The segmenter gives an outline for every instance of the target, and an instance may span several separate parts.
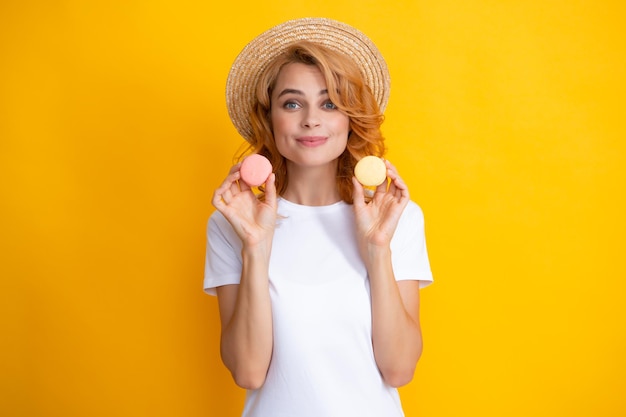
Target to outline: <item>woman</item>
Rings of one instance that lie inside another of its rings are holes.
[[[380,129],[389,90],[387,67],[374,45],[360,32],[340,22],[324,19],[297,19],[272,28],[252,41],[234,62],[227,84],[227,102],[231,119],[253,150],[269,158],[274,168],[258,196],[240,179],[240,164],[235,165],[212,198],[217,210],[209,220],[205,281],[205,291],[218,296],[221,325],[221,358],[238,385],[248,390],[243,416],[366,416],[387,417],[404,415],[396,387],[410,382],[423,347],[419,319],[419,289],[432,280],[424,239],[423,217],[393,165],[386,161],[388,180],[369,193],[352,175],[357,160],[368,155],[384,156],[384,144]]]

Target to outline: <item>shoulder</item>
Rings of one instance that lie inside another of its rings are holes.
[[[400,222],[412,224],[422,224],[423,226],[424,220],[424,214],[422,208],[414,201],[410,200],[404,210],[401,217]]]
[[[235,233],[230,223],[226,218],[219,210],[215,210],[210,216],[208,222],[208,227],[209,231],[219,231],[224,234]]]
[[[224,240],[230,243],[231,246],[238,245],[239,238],[229,222],[222,213],[216,210],[210,215],[207,226],[207,234],[210,242],[215,242],[219,240]]]
[[[397,244],[405,244],[416,239],[420,239],[424,234],[424,215],[420,206],[413,201],[409,201],[402,214],[395,231],[393,240]]]
[[[213,226],[214,227],[221,227],[229,224],[227,220],[224,216],[219,210],[215,210],[210,216],[208,221],[209,227]]]

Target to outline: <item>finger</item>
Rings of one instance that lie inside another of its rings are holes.
[[[240,179],[240,174],[239,170],[240,164],[238,164],[230,168],[229,173],[220,186],[217,190],[219,194],[223,195],[227,189],[230,189],[231,194],[237,194],[240,189],[238,182]]]
[[[353,204],[355,209],[359,209],[365,206],[365,199],[363,186],[359,183],[357,179],[353,175],[352,179],[353,187],[353,191],[352,195],[353,199]]]
[[[213,199],[217,199],[221,200],[224,194],[230,187],[232,182],[231,181],[229,177],[227,177],[221,185],[214,191],[214,195]]]
[[[217,190],[216,190],[213,195],[212,200],[212,205],[219,210],[224,206],[224,202],[222,200],[221,194],[218,194]]]
[[[406,199],[409,197],[409,193],[408,188],[405,182],[401,178],[396,176],[391,182],[390,189],[390,193],[397,199]]]
[[[394,197],[394,198],[397,196],[398,190],[394,181],[392,180],[391,179],[390,184],[388,190],[388,194]]]
[[[239,169],[240,170],[241,163],[235,165],[230,168],[228,174],[220,186],[214,191],[212,201],[213,206],[220,210],[224,208],[227,203],[225,200],[225,193],[231,189],[234,183],[236,185],[240,177]],[[232,190],[230,195],[232,197]]]
[[[401,180],[395,171],[391,169],[388,169],[388,173],[389,183],[390,181],[388,192],[393,195],[395,195],[398,190],[402,187]]]
[[[275,182],[276,175],[272,172],[266,181],[265,186],[265,202],[272,207],[277,207],[277,192]]]
[[[397,175],[397,170],[395,166],[388,160],[386,160],[384,161],[387,168],[388,172],[390,171],[396,173]]]
[[[229,189],[231,195],[235,195],[242,191],[241,189],[244,183],[243,181],[239,180],[232,182],[229,188]]]
[[[243,192],[249,191],[252,190],[252,186],[251,188],[246,182],[241,179],[241,176],[239,172],[237,187],[238,186],[237,190]]]
[[[217,208],[218,210],[223,211],[227,204],[224,198],[224,193],[229,190],[228,189],[226,185],[222,185],[222,186],[215,190],[213,195],[212,202],[213,206]]]
[[[237,184],[237,182],[240,178],[240,172],[234,169],[238,166],[234,166],[229,172],[229,173],[222,183],[218,189],[223,191],[224,190],[231,187],[233,183]]]
[[[408,198],[409,194],[408,187],[404,181],[400,176],[395,166],[387,160],[385,162],[388,169],[388,176],[390,179],[391,184],[390,187],[390,191],[398,198]]]
[[[241,167],[241,163],[237,163],[231,167],[229,171],[229,175],[239,171]]]
[[[251,187],[244,181],[240,179],[239,178],[238,185],[238,190],[242,192],[244,192],[252,190],[252,187]]]
[[[216,190],[216,194],[224,203],[229,204],[233,200],[234,196],[239,193],[237,182],[231,182],[230,180],[226,180],[221,187]],[[234,176],[236,177],[238,174]]]
[[[394,196],[399,200],[408,200],[409,198],[409,189],[402,179],[398,177],[394,180],[393,184],[394,188]]]
[[[396,172],[394,180],[393,178],[393,183],[396,189],[404,199],[409,197],[409,190],[407,185],[403,179],[402,179]]]
[[[374,198],[375,197],[378,195],[380,196],[386,194],[388,191],[389,182],[387,177],[382,183],[375,188]]]
[[[397,179],[401,179],[401,178],[396,167],[390,162],[389,161],[385,161],[387,168],[387,174],[389,178],[393,181]]]

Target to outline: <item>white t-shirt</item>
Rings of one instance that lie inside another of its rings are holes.
[[[243,417],[401,417],[403,413],[397,390],[384,382],[377,367],[373,353],[370,292],[366,269],[359,255],[356,242],[353,207],[343,202],[321,207],[302,206],[279,198],[278,207],[279,220],[275,231],[269,268],[270,294],[272,305],[274,341],[272,357],[265,383],[260,389],[247,391]],[[419,280],[421,288],[433,281],[425,245],[423,213],[415,203],[411,202],[404,211],[391,243],[393,269],[396,280]],[[242,265],[240,240],[222,214],[216,211],[209,220],[204,289],[208,294],[215,294],[215,287],[239,283]]]

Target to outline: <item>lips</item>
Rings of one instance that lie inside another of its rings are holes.
[[[328,138],[324,136],[306,136],[304,137],[300,137],[296,139],[298,143],[304,146],[309,147],[316,147],[326,143],[326,142]]]

